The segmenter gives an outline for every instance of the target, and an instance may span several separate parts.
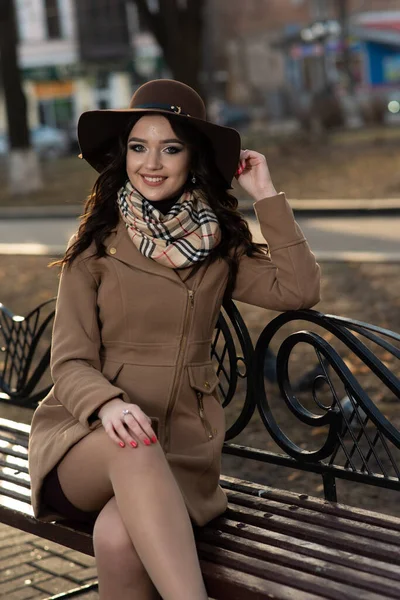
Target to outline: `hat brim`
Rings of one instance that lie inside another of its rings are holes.
[[[107,109],[83,112],[78,123],[78,140],[82,156],[94,169],[100,173],[104,170],[108,163],[107,151],[111,148],[118,137],[124,130],[130,119],[137,114],[156,113],[171,115],[171,112],[158,109]],[[213,147],[216,165],[229,187],[237,169],[240,156],[241,142],[240,134],[235,129],[215,124],[198,118],[172,113],[178,118],[188,121],[203,133],[210,141]]]

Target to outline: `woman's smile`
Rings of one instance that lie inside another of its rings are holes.
[[[161,185],[168,178],[157,176],[157,177],[149,175],[141,175],[142,179],[143,178],[144,183],[152,187],[157,187]]]

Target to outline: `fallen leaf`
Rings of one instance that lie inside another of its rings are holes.
[[[313,428],[311,434],[313,437],[317,436],[321,434],[326,434],[327,431],[326,426],[322,426],[324,427],[317,427]]]

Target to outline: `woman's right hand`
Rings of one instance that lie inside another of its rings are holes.
[[[151,426],[151,420],[141,409],[138,405],[127,403],[117,397],[102,406],[98,412],[98,415],[106,432],[112,440],[122,447],[128,444],[136,448],[140,442],[148,446],[157,442],[157,438]]]

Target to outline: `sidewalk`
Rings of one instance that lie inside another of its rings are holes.
[[[9,600],[41,600],[92,583],[97,577],[94,558],[88,556],[35,536],[4,525],[0,523],[0,597]],[[98,592],[92,590],[79,596],[84,600],[98,600]]]
[[[308,216],[327,216],[331,214],[349,215],[360,214],[385,214],[400,213],[400,198],[364,199],[291,199],[290,197],[289,201],[294,211],[297,215]],[[72,218],[77,217],[82,213],[83,205],[70,205],[58,206],[37,206],[15,207],[0,207],[0,220],[8,219],[29,218]],[[253,213],[253,201],[247,198],[239,200],[239,209],[245,213]]]
[[[318,260],[383,262],[392,261],[400,262],[400,249],[398,232],[400,228],[400,210],[395,214],[389,210],[376,213],[365,210],[363,212],[342,214],[339,210],[332,213],[316,214],[304,211],[296,214],[296,218]],[[50,216],[37,218],[11,218],[0,220],[0,255],[43,255],[56,257],[64,253],[68,241],[78,228],[79,222],[77,216],[51,218]],[[243,211],[256,242],[263,240],[251,203],[247,212]]]

